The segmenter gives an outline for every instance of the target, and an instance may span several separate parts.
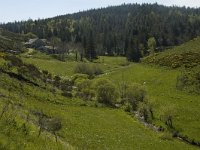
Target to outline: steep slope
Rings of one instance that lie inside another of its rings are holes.
[[[159,53],[154,54],[142,59],[142,62],[148,64],[154,64],[162,66],[166,66],[172,68],[180,68],[178,67],[192,68],[197,66],[200,65],[200,37],[198,37],[188,42],[183,44],[180,46],[175,47],[169,50]]]

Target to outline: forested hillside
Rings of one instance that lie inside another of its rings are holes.
[[[82,44],[81,48],[85,50],[86,55],[90,50],[94,51],[91,57],[95,57],[96,54],[121,55],[126,55],[129,60],[135,61],[139,61],[139,58],[153,51],[161,51],[165,48],[171,46],[178,45],[195,37],[200,34],[200,9],[181,7],[168,7],[156,4],[132,4],[124,5],[126,4],[119,6],[114,6],[106,8],[95,9],[77,13],[60,16],[53,18],[38,20],[31,20],[19,22],[3,24],[0,26],[10,31],[18,33],[27,33],[31,32],[35,34],[40,38],[52,39],[50,38],[55,37],[60,38],[62,42],[69,43],[69,42]]]

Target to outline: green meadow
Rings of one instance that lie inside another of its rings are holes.
[[[59,89],[52,91],[53,87],[49,85],[45,88],[42,86],[35,86],[30,83],[22,82],[15,78],[5,73],[0,73],[0,110],[7,108],[0,120],[0,149],[47,149],[114,149],[130,149],[169,150],[182,149],[180,150],[198,149],[197,147],[187,144],[182,141],[172,137],[168,131],[162,132],[157,132],[141,123],[135,116],[123,110],[123,108],[110,108],[105,106],[97,107],[95,101],[86,101],[76,97],[70,98],[63,97]],[[178,90],[176,89],[177,76],[181,74],[182,68],[175,69],[142,63],[128,63],[124,57],[110,57],[102,56],[93,62],[86,62],[84,63],[98,66],[103,70],[103,74],[96,77],[91,81],[101,78],[110,80],[118,87],[122,82],[128,84],[137,83],[143,85],[147,92],[148,99],[152,106],[155,118],[152,123],[158,126],[162,126],[167,128],[160,118],[164,112],[171,113],[173,120],[173,125],[176,131],[185,136],[196,141],[200,141],[200,136],[199,132],[200,128],[199,120],[200,96],[196,94]],[[29,53],[25,53],[20,56],[24,62],[33,64],[41,70],[46,70],[53,75],[58,75],[62,77],[70,77],[74,75],[74,69],[77,65],[83,63],[71,60],[63,62],[52,57],[38,52],[31,51],[31,56]],[[41,112],[48,116],[59,118],[62,124],[62,128],[58,132],[58,142],[56,142],[55,137],[51,132],[43,131],[39,137],[38,117],[31,112]],[[0,58],[0,64],[3,65],[6,61]],[[27,116],[29,116],[29,120],[26,120]]]
[[[0,104],[1,110],[8,99],[12,99],[12,105],[9,106],[8,110],[1,119],[0,143],[1,149],[46,149],[151,149],[153,150],[162,148],[167,150],[176,149],[198,149],[175,139],[167,140],[162,139],[162,133],[157,133],[141,124],[137,119],[120,109],[106,108],[107,107],[98,108],[94,107],[93,103],[88,102],[78,99],[71,99],[62,97],[59,93],[59,91],[54,94],[47,90],[25,83],[21,83],[17,80],[11,78],[5,74],[1,74],[1,81],[0,92],[3,96],[1,99]],[[58,133],[59,139],[57,143],[54,137],[51,133],[43,132],[39,138],[38,135],[39,129],[37,125],[37,118],[31,114],[29,116],[29,121],[26,121],[26,116],[30,110],[41,111],[47,115],[60,118],[62,122],[62,128]],[[23,89],[23,94],[21,93]]]

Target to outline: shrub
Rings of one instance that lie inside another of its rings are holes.
[[[141,102],[143,103],[139,103],[138,108],[139,113],[142,118],[143,116],[144,121],[147,122],[151,122],[153,118],[153,113],[152,106],[149,104],[145,102]]]
[[[100,79],[96,82],[95,86],[96,84],[96,97],[98,102],[103,103],[107,105],[109,105],[114,106],[114,105],[116,102],[118,98],[118,92],[114,84],[113,84],[108,80],[104,79]]]
[[[42,78],[43,82],[48,83],[52,83],[52,74],[45,70],[42,70]]]
[[[133,111],[132,110],[132,105],[131,107],[130,103],[125,103],[124,106],[124,111],[129,112]]]
[[[77,86],[77,96],[78,96],[85,100],[91,100],[95,97],[95,93],[92,87],[92,81],[88,79],[78,79],[77,81],[76,79],[75,86]]]
[[[99,65],[93,65],[92,68],[95,75],[98,75],[103,74],[103,71]]]
[[[133,110],[137,110],[137,105],[138,107],[139,102],[143,102],[144,101],[146,96],[146,92],[145,88],[141,85],[137,84],[133,84],[130,86],[128,86],[127,91],[126,89],[125,97],[127,100],[131,105]]]
[[[85,80],[89,78],[89,76],[84,74],[76,74],[72,76],[72,80],[71,78],[73,84],[77,84],[75,83],[78,82],[80,80],[85,79]]]
[[[64,91],[72,91],[72,87],[73,85],[71,80],[69,79],[62,79],[61,84],[60,82],[61,86],[61,90]]]
[[[171,106],[170,108],[163,107],[162,112],[160,116],[160,120],[163,121],[168,128],[173,129],[174,128],[173,123],[173,118],[175,111],[174,113],[175,109],[175,108]]]
[[[88,64],[84,63],[79,63],[81,64],[77,64],[74,69],[74,71],[75,73],[86,74],[90,76],[90,77],[94,75],[92,74],[94,74],[92,69]]]
[[[74,73],[87,74],[90,78],[96,75],[102,74],[103,72],[101,68],[97,65],[93,65],[85,63],[80,63],[76,65],[74,69]]]
[[[179,90],[185,90],[189,92],[194,93],[200,94],[200,67],[196,67],[192,69],[186,70],[180,74],[177,78],[176,88]]]
[[[29,72],[30,77],[35,78],[41,78],[41,73],[39,69],[35,66],[32,64],[27,64],[25,65]]]
[[[72,92],[68,91],[65,91],[61,94],[65,97],[67,97],[72,98],[73,96]]]
[[[57,75],[57,76],[54,77],[53,81],[53,85],[59,88],[60,88],[61,78],[61,77]]]
[[[173,139],[173,138],[172,134],[168,132],[164,132],[161,136],[160,138],[163,140],[165,140],[172,141]]]
[[[24,65],[22,60],[19,58],[13,55],[6,55],[4,58],[5,60],[10,62],[10,65],[11,67],[15,66],[19,67]]]
[[[60,130],[62,127],[62,125],[60,119],[56,118],[53,118],[45,116],[40,116],[39,119],[39,123],[38,121],[40,128],[38,137],[39,135],[40,137],[41,132],[45,130],[49,132],[52,132],[55,136],[57,142],[57,137],[56,132]]]

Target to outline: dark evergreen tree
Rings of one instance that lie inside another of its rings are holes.
[[[95,59],[98,57],[96,55],[95,44],[92,31],[90,31],[88,37],[88,39],[86,45],[85,54],[86,58],[90,60],[91,62],[94,58]]]
[[[139,62],[141,57],[141,53],[139,49],[138,40],[132,37],[131,36],[129,43],[126,56],[127,56],[127,59],[128,61]]]
[[[106,54],[111,55],[115,54],[127,56],[129,45],[129,37],[134,36],[137,41],[139,49],[143,54],[143,56],[149,54],[147,53],[148,45],[147,45],[149,37],[154,37],[157,44],[156,50],[163,50],[167,47],[177,45],[192,39],[199,35],[200,35],[200,8],[172,7],[168,7],[156,4],[126,4],[128,5],[114,6],[106,8],[88,10],[88,11],[65,15],[47,19],[32,20],[2,24],[0,26],[3,28],[13,32],[26,34],[32,32],[40,38],[50,39],[54,37],[60,38],[62,42],[66,42],[82,43],[84,48],[88,49],[89,46],[88,42],[90,38],[90,31],[92,31],[92,42],[89,43],[95,43],[94,46],[99,54],[105,55]],[[86,57],[94,57],[86,53]]]

